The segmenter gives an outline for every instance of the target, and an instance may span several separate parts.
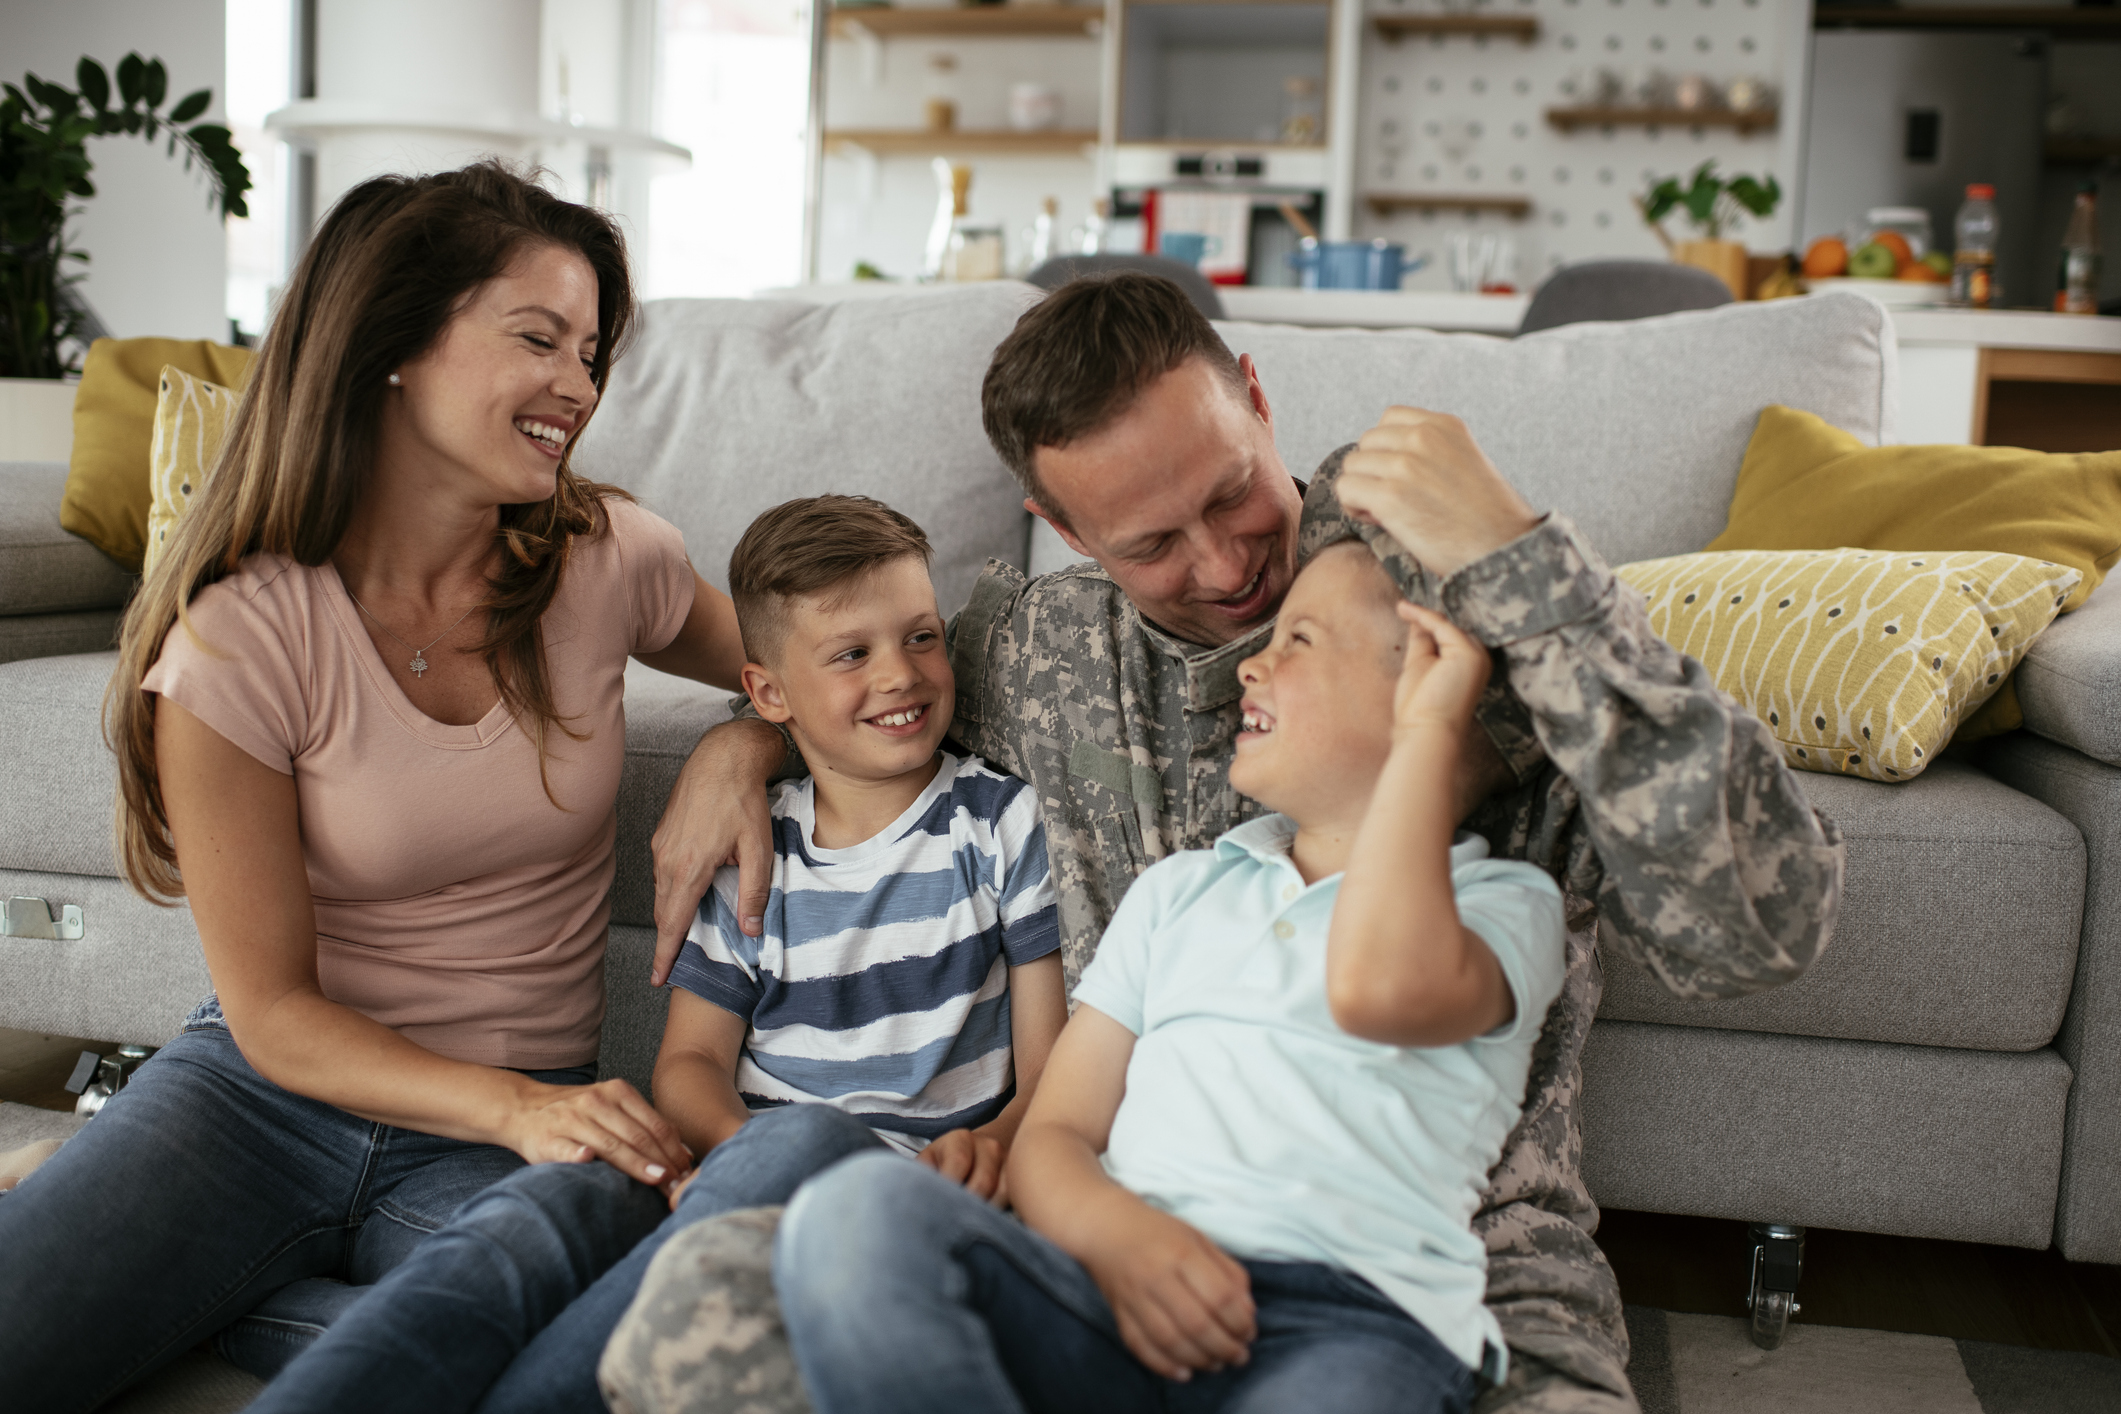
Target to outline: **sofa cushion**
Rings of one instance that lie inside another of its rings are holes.
[[[2044,1248],[2051,1242],[2071,1069],[2051,1048],[2012,1055],[1598,1021],[1582,1056],[1583,1176],[1596,1202],[1612,1207]]]
[[[41,614],[0,617],[0,664],[31,658],[101,652],[115,645],[122,615],[117,609]]]
[[[115,758],[101,738],[102,695],[118,658],[114,651],[0,663],[0,740],[9,744],[6,789],[0,789],[0,870],[25,870],[115,878],[117,873],[112,848],[112,814],[116,783]]]
[[[2075,965],[2086,879],[2085,846],[2077,828],[2055,811],[1966,764],[1945,759],[1911,783],[1881,784],[1848,777],[1803,774],[1798,778],[1809,798],[1839,824],[1847,841],[1847,878],[1841,914],[1826,951],[1802,977],[1782,988],[1742,998],[1700,1002],[1675,1000],[1647,973],[1606,951],[1606,986],[1600,1017],[1715,1028],[1999,1051],[2026,1051],[2047,1045],[2061,1025]]]
[[[1536,507],[1566,512],[1612,564],[1698,551],[1724,529],[1744,452],[1763,407],[1775,402],[1807,410],[1871,443],[1890,440],[1897,376],[1896,343],[1883,308],[1860,296],[1836,293],[1806,299],[1740,304],[1625,323],[1568,325],[1514,340],[1413,330],[1359,331],[1232,323],[1217,326],[1234,352],[1255,356],[1274,413],[1277,443],[1291,472],[1303,478],[1333,449],[1360,436],[1390,404],[1412,404],[1462,417],[1496,466]]]
[[[97,547],[61,527],[59,509],[67,474],[66,464],[57,462],[0,462],[0,617],[117,609],[123,606],[132,590],[133,577]]]
[[[578,446],[574,465],[584,474],[625,487],[681,529],[697,570],[726,590],[728,555],[753,517],[786,499],[829,492],[860,492],[884,500],[922,525],[935,549],[933,575],[945,617],[962,605],[987,558],[1025,564],[1029,523],[1020,492],[987,443],[979,418],[980,385],[993,350],[1039,293],[1027,285],[999,283],[831,305],[751,300],[666,300],[645,306],[634,346],[617,362],[605,399]]]

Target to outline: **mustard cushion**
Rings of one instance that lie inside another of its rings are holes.
[[[139,572],[143,563],[151,498],[148,469],[161,372],[165,364],[229,388],[241,388],[251,360],[251,351],[204,341],[142,338],[97,340],[88,351],[74,405],[74,439],[69,473],[61,505],[61,523],[67,530],[93,543],[130,571]]]
[[[2121,453],[2051,454],[2013,448],[1942,445],[1874,447],[1811,414],[1776,404],[1763,410],[1743,461],[1726,529],[1707,550],[1865,548],[1896,551],[1981,550],[2028,556],[2075,567],[2083,576],[2063,607],[2065,613],[2082,604],[2121,556]],[[1958,737],[1969,741],[2019,727],[2023,716],[2008,678],[1995,695],[1963,724]]]
[[[151,573],[177,523],[212,469],[239,401],[236,391],[192,376],[170,364],[161,369],[149,464],[150,499],[142,575]]]
[[[1843,548],[1825,551],[1705,553],[1623,565],[1616,573],[1647,596],[1650,624],[1665,640],[1701,662],[1718,685],[1766,722],[1793,768],[1851,774],[1887,782],[1913,779],[1947,746],[1962,719],[1994,693],[2082,580],[2076,568],[2028,557],[1985,552],[1893,552]]]

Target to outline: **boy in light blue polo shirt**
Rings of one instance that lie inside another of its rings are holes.
[[[1472,717],[1490,665],[1485,651],[1441,617],[1403,603],[1365,546],[1353,542],[1320,552],[1292,586],[1269,646],[1238,669],[1247,694],[1232,784],[1278,811],[1147,870],[1126,896],[1075,992],[1076,1013],[1057,1044],[1007,1165],[1020,1224],[913,1167],[853,1157],[800,1191],[781,1229],[775,1272],[795,1354],[819,1414],[934,1409],[1462,1411],[1505,1370],[1502,1334],[1483,1303],[1486,1253],[1470,1227],[1487,1175],[1520,1111],[1534,1044],[1565,972],[1561,893],[1536,866],[1487,859],[1487,843],[1455,826],[1506,773]]]

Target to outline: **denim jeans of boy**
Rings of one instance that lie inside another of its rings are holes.
[[[489,1411],[604,1414],[596,1382],[597,1362],[657,1251],[677,1230],[724,1211],[786,1202],[804,1180],[851,1154],[884,1146],[862,1122],[826,1105],[798,1104],[762,1112],[706,1156],[673,1214],[660,1194],[603,1165],[543,1165],[523,1170],[474,1200],[287,1368],[249,1408],[249,1414]],[[885,1156],[892,1167],[921,1168],[901,1157]]]
[[[267,1377],[477,1193],[525,1165],[508,1149],[433,1136],[367,1120],[286,1090],[256,1074],[224,1028],[185,1030],[138,1070],[96,1117],[0,1202],[0,1369],[8,1406],[47,1412],[89,1410],[208,1337],[234,1361]],[[592,1070],[531,1073],[550,1083],[588,1083]]]
[[[801,1190],[784,1217],[776,1244],[775,1279],[795,1358],[818,1414],[1001,1413],[1196,1414],[1330,1409],[1337,1414],[1464,1414],[1476,1393],[1475,1374],[1375,1287],[1343,1271],[1319,1264],[1246,1261],[1258,1328],[1246,1365],[1173,1383],[1153,1373],[1126,1350],[1106,1300],[1085,1269],[1048,1240],[924,1168],[860,1156],[843,1162]]]

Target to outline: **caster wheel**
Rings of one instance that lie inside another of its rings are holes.
[[[1750,1325],[1750,1334],[1753,1344],[1764,1350],[1775,1350],[1783,1341],[1790,1318],[1799,1308],[1790,1292],[1765,1291],[1758,1294],[1753,1304]]]

